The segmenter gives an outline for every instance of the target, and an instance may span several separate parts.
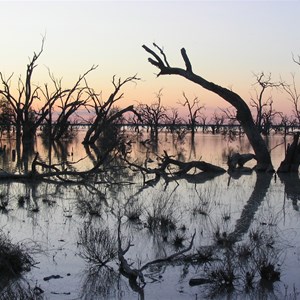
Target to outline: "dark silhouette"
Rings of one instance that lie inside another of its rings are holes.
[[[300,133],[296,133],[294,136],[294,139],[291,145],[289,143],[288,145],[285,158],[281,163],[277,171],[278,173],[295,172],[299,173],[298,172],[299,167],[300,163],[300,148],[299,137]]]
[[[33,144],[37,129],[45,122],[49,128],[47,133],[50,139],[53,135],[56,140],[60,139],[68,127],[68,120],[70,116],[83,105],[87,102],[81,99],[85,87],[79,87],[80,84],[85,78],[88,73],[97,67],[93,65],[84,75],[80,76],[78,80],[72,88],[68,89],[62,89],[61,80],[56,80],[49,71],[50,78],[54,87],[51,93],[47,84],[45,84],[43,89],[40,85],[33,85],[32,80],[33,72],[37,65],[37,61],[43,52],[44,43],[45,39],[43,37],[41,47],[38,53],[35,53],[27,65],[25,83],[20,76],[18,82],[17,97],[11,89],[11,81],[13,74],[6,79],[1,71],[0,74],[0,81],[2,85],[0,92],[4,100],[8,102],[12,114],[13,126],[14,124],[17,143],[17,149],[22,143],[24,148]],[[60,101],[59,107],[61,112],[52,133],[52,110],[57,102]],[[42,103],[40,108],[37,108],[37,103]]]
[[[201,86],[206,89],[215,93],[234,106],[237,112],[236,118],[240,123],[244,130],[252,146],[257,158],[257,164],[256,169],[262,171],[274,171],[270,155],[257,127],[253,120],[251,112],[247,104],[239,95],[232,91],[210,82],[193,72],[191,63],[184,48],[181,49],[181,54],[187,68],[184,69],[176,67],[171,67],[162,49],[155,44],[153,44],[160,54],[160,55],[145,45],[142,47],[153,56],[147,60],[160,70],[158,76],[163,75],[179,75]]]
[[[130,112],[137,114],[132,104],[123,109],[119,109],[115,107],[116,102],[123,97],[123,93],[119,94],[121,89],[124,84],[131,82],[135,82],[140,79],[135,75],[130,77],[129,77],[122,81],[120,78],[117,81],[114,75],[113,79],[114,91],[112,92],[107,100],[103,102],[101,98],[101,94],[97,94],[92,88],[88,88],[88,92],[91,100],[93,102],[92,107],[94,109],[95,117],[93,120],[91,125],[87,131],[82,144],[94,144],[100,137],[100,136],[109,132],[110,138],[111,138],[112,131],[111,130],[114,124],[122,118],[125,113]]]
[[[200,117],[201,111],[203,108],[204,110],[204,105],[199,106],[200,100],[196,96],[191,102],[190,98],[189,100],[185,93],[183,93],[184,101],[182,102],[180,102],[180,104],[187,107],[188,111],[188,124],[190,128],[192,136],[192,140],[194,140],[195,130],[196,132],[196,127],[198,123],[197,119]]]
[[[150,128],[151,139],[155,142],[156,141],[157,143],[159,129],[159,125],[163,123],[163,122],[167,120],[167,111],[166,107],[162,104],[162,90],[160,90],[156,95],[157,101],[156,101],[149,105],[147,104],[139,104],[137,108],[138,113],[141,117],[143,124],[144,124],[149,128]]]

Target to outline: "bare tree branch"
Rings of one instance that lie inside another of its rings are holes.
[[[272,171],[274,170],[272,165],[271,158],[266,145],[253,121],[250,109],[244,100],[237,94],[232,91],[208,81],[202,77],[193,73],[191,64],[185,49],[181,49],[181,53],[187,69],[172,67],[165,64],[158,54],[147,46],[143,45],[143,49],[150,54],[154,58],[148,58],[148,61],[160,70],[158,75],[179,75],[189,80],[218,95],[231,104],[237,111],[237,118],[244,130],[254,150],[257,157],[257,170],[268,170]]]

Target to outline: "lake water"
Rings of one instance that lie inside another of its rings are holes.
[[[163,178],[153,184],[144,186],[142,174],[123,168],[119,162],[115,167],[99,177],[103,181],[95,185],[91,180],[88,185],[46,182],[25,183],[8,181],[0,182],[0,194],[5,195],[9,205],[1,212],[0,223],[2,230],[10,236],[13,242],[22,243],[30,248],[36,264],[29,273],[24,273],[22,282],[28,282],[31,287],[39,286],[43,291],[42,299],[201,299],[206,297],[236,299],[296,299],[300,288],[300,215],[298,205],[300,198],[299,174],[282,176],[251,173],[230,175],[226,173],[213,176],[209,180],[197,175],[183,178],[171,178],[167,183]],[[127,158],[132,162],[142,163],[147,159],[149,167],[157,167],[157,156],[163,155],[164,151],[182,161],[201,160],[226,168],[227,156],[233,151],[244,153],[252,152],[247,139],[243,137],[231,142],[223,136],[197,133],[193,145],[188,135],[182,142],[169,133],[160,133],[157,146],[147,143],[149,136],[145,131],[132,144],[132,150]],[[105,267],[95,268],[82,257],[83,249],[79,235],[81,228],[108,229],[112,243],[116,243],[119,217],[123,249],[130,242],[131,246],[125,256],[135,269],[151,261],[165,257],[187,248],[195,231],[195,237],[192,249],[185,255],[205,253],[210,246],[216,250],[213,261],[204,262],[199,260],[177,261],[152,265],[143,271],[146,284],[140,291],[134,291],[127,278],[118,272],[118,259],[111,260]],[[42,161],[54,163],[64,160],[71,162],[68,166],[77,170],[87,170],[92,167],[97,156],[96,149],[85,149],[81,143],[83,134],[80,130],[77,138],[66,146],[58,145],[50,151],[38,137],[35,147]],[[191,287],[189,283],[191,278],[207,277],[222,261],[224,269],[230,262],[236,275],[235,289],[230,292],[211,294],[216,287],[210,283]],[[267,287],[262,285],[256,272],[252,289],[245,288],[243,279],[247,271],[257,268],[262,257],[273,264],[280,273],[280,280]],[[284,156],[285,145],[292,140],[290,136],[285,140],[280,134],[269,137],[268,143],[275,169],[277,169]],[[11,151],[15,147],[13,142],[3,140],[2,145],[6,144],[6,152],[0,156],[0,166],[3,170],[22,172],[26,166],[16,160],[12,161]],[[237,247],[251,243],[250,249],[259,255],[252,260],[248,258],[243,262],[235,257],[225,260],[228,253],[237,254]],[[234,238],[235,242],[231,251],[221,244],[229,236]],[[265,249],[256,244],[258,232],[267,244]],[[163,226],[152,221],[163,216],[169,221]],[[27,196],[28,200],[20,206],[20,196]],[[44,278],[57,274],[60,278]],[[127,132],[128,137],[136,135],[132,132]],[[252,167],[255,162],[249,162],[247,166]],[[154,177],[146,174],[146,180]],[[135,212],[139,218],[132,217]]]

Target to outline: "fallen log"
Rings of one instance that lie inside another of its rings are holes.
[[[169,262],[181,256],[192,249],[193,244],[196,233],[195,231],[190,242],[189,246],[178,252],[172,254],[164,258],[157,259],[149,262],[144,265],[140,268],[140,271],[142,271],[146,269],[150,266],[154,264]]]
[[[214,177],[227,171],[223,168],[203,161],[196,161],[184,162],[171,158],[166,151],[165,151],[161,161],[156,168],[149,168],[147,165],[147,161],[145,162],[145,166],[139,165],[129,161],[126,158],[125,160],[129,167],[138,170],[143,174],[144,178],[144,183],[146,184],[145,174],[151,175],[151,174],[155,175],[155,179],[151,180],[148,182],[156,184],[162,176],[166,181],[170,181],[180,179],[186,179],[190,182],[198,182],[197,179],[201,182],[205,182],[205,181]],[[189,173],[192,169],[196,169],[201,172],[191,174]],[[178,168],[175,170],[171,170],[174,166]]]
[[[130,286],[137,292],[141,295],[143,295],[143,289],[146,283],[143,274],[143,270],[147,269],[150,266],[156,264],[170,262],[173,260],[183,256],[184,254],[192,249],[193,244],[196,232],[194,232],[189,245],[185,248],[178,252],[172,254],[166,257],[157,259],[149,262],[144,265],[138,269],[130,267],[132,266],[128,262],[124,256],[128,251],[131,246],[134,246],[129,242],[125,249],[122,248],[121,233],[121,216],[118,219],[118,251],[119,267],[120,273],[124,276],[129,279]],[[140,280],[141,284],[138,283],[138,279]]]
[[[166,156],[164,158],[163,165],[163,169],[165,169],[170,165],[174,165],[180,168],[177,172],[174,172],[174,175],[182,175],[187,174],[190,170],[194,168],[199,170],[203,172],[207,172],[222,173],[226,172],[225,169],[224,169],[220,167],[203,161],[197,161],[183,162],[170,158],[165,152]]]

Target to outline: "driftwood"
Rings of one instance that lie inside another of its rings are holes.
[[[177,172],[174,172],[174,175],[182,175],[187,174],[190,170],[194,168],[199,170],[203,172],[209,172],[224,173],[225,169],[203,161],[197,161],[183,162],[170,158],[166,152],[161,166],[162,170],[164,170],[170,165],[174,165],[180,168]]]
[[[164,258],[157,259],[149,262],[144,265],[139,269],[133,268],[131,266],[127,261],[124,255],[128,252],[129,248],[134,245],[129,242],[127,246],[124,250],[122,249],[121,234],[121,219],[119,216],[118,227],[118,257],[120,265],[119,267],[121,274],[129,279],[129,283],[132,289],[140,294],[141,298],[144,299],[143,288],[146,283],[142,271],[146,269],[150,266],[156,264],[170,262],[173,260],[182,256],[192,248],[196,233],[195,231],[193,235],[189,245],[181,251],[174,253]],[[142,284],[137,283],[138,278]]]
[[[164,155],[161,159],[161,163],[155,168],[150,168],[147,166],[147,162],[145,162],[145,166],[139,165],[129,161],[125,159],[125,160],[129,166],[140,171],[144,177],[144,183],[149,185],[153,185],[157,183],[162,176],[167,182],[181,179],[185,179],[189,182],[193,182],[201,183],[210,180],[216,176],[226,172],[226,170],[218,166],[202,161],[196,161],[184,162],[171,158],[165,150]],[[154,174],[155,178],[146,182],[145,174],[149,175]],[[201,170],[200,172],[191,174],[187,173],[193,169]],[[178,168],[175,170],[170,170],[174,166]]]
[[[146,284],[145,283],[143,275],[141,271],[137,269],[132,268],[130,264],[127,261],[124,256],[133,245],[129,242],[126,248],[122,250],[121,233],[121,218],[119,218],[118,225],[118,257],[120,265],[119,267],[121,274],[128,278],[131,286],[133,285],[134,286],[134,290],[140,290],[138,289],[142,287],[138,285],[137,281],[138,277],[144,286]]]
[[[288,145],[285,158],[281,163],[277,171],[278,173],[291,172],[298,172],[299,167],[300,163],[300,150],[299,135],[300,133],[296,133],[294,136],[294,140],[293,140],[292,144],[288,144]]]
[[[176,258],[180,257],[187,252],[190,251],[193,245],[194,240],[196,233],[195,231],[190,242],[189,246],[180,251],[170,255],[164,258],[157,259],[149,262],[144,265],[140,268],[140,271],[142,271],[146,269],[150,266],[154,264],[169,262],[175,259]]]

